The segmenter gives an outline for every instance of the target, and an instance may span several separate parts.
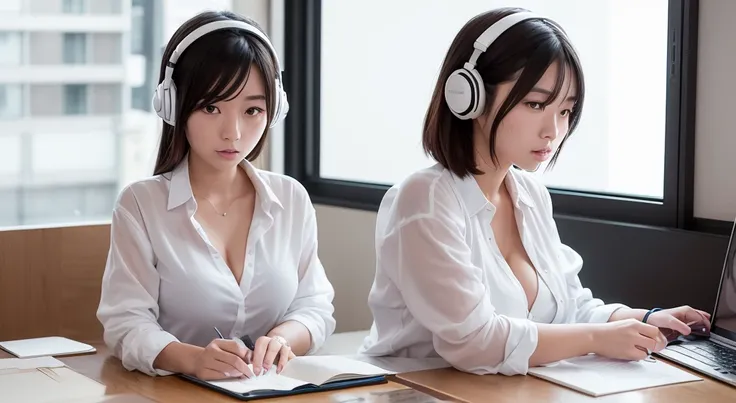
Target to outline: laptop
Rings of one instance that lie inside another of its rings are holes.
[[[734,222],[726,254],[714,310],[711,317],[711,329],[709,334],[697,328],[688,336],[681,336],[669,343],[667,347],[661,351],[657,355],[700,373],[736,387],[736,239],[736,222]]]

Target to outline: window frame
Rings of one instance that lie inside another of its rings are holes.
[[[665,159],[663,200],[624,197],[619,195],[549,188],[556,214],[632,224],[672,228],[691,229],[700,226],[693,216],[694,180],[695,104],[697,69],[698,0],[669,0],[667,57],[668,63],[665,134]],[[284,73],[284,86],[289,95],[291,107],[285,123],[285,149],[284,172],[304,184],[314,203],[376,211],[384,194],[391,185],[355,181],[337,180],[320,177],[320,98],[321,0],[304,0],[285,3],[285,59],[288,65]]]

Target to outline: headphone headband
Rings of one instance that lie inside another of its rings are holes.
[[[280,79],[282,71],[278,56],[270,41],[261,31],[249,24],[241,21],[233,20],[223,20],[206,24],[194,30],[181,40],[173,52],[169,60],[169,65],[175,65],[182,53],[195,41],[205,35],[214,31],[231,28],[237,28],[248,32],[258,37],[261,41],[267,45],[276,63],[277,71]]]
[[[504,17],[500,19],[485,30],[474,42],[474,50],[468,62],[464,66],[450,74],[445,84],[445,99],[451,112],[461,120],[474,119],[480,116],[484,112],[486,94],[483,81],[476,67],[477,60],[491,45],[499,37],[510,28],[523,21],[531,19],[539,19],[551,22],[561,29],[554,21],[540,15],[530,12],[519,12]]]
[[[275,49],[266,35],[254,26],[245,22],[236,20],[221,20],[202,25],[191,32],[181,40],[172,53],[166,65],[163,81],[158,86],[154,94],[152,102],[154,110],[167,123],[173,126],[175,122],[176,96],[176,88],[173,78],[174,68],[179,58],[190,45],[203,36],[217,30],[234,28],[245,31],[255,36],[267,46],[275,62],[277,75],[274,91],[276,109],[273,114],[272,127],[286,116],[289,108],[287,97],[282,85],[282,68]]]

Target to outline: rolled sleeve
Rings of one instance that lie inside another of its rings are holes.
[[[104,329],[104,340],[106,344],[121,361],[124,367],[129,370],[138,370],[149,375],[170,375],[170,372],[153,369],[153,363],[158,355],[169,343],[178,341],[175,336],[163,330],[158,323],[159,309],[158,302],[159,276],[154,264],[153,252],[142,224],[128,208],[118,205],[113,213],[109,254],[102,281],[101,298],[97,312],[97,316]]]
[[[306,355],[312,354],[321,348],[325,341],[335,330],[336,322],[333,316],[334,310],[333,302],[334,296],[334,289],[327,277],[323,266],[318,256],[317,226],[314,211],[310,204],[305,220],[305,228],[302,254],[299,267],[299,281],[296,295],[285,315],[283,321],[293,320],[303,324],[309,331],[311,338],[311,345]]]
[[[380,245],[383,264],[399,268],[393,280],[401,292],[408,309],[416,320],[433,334],[433,346],[438,354],[457,369],[474,374],[524,374],[528,371],[529,360],[538,345],[537,327],[531,321],[498,314],[491,302],[490,292],[484,283],[482,269],[471,263],[471,251],[462,238],[463,231],[451,220],[443,218],[427,216],[405,222],[384,238]]]

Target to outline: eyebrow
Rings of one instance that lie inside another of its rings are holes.
[[[264,100],[265,102],[266,98],[265,95],[260,94],[258,95],[250,95],[245,97],[245,100]]]
[[[537,87],[533,87],[530,91],[530,93],[534,92],[543,94],[548,96],[552,96],[552,91],[542,88]],[[577,100],[577,96],[570,96],[564,101],[569,101],[574,102]]]

